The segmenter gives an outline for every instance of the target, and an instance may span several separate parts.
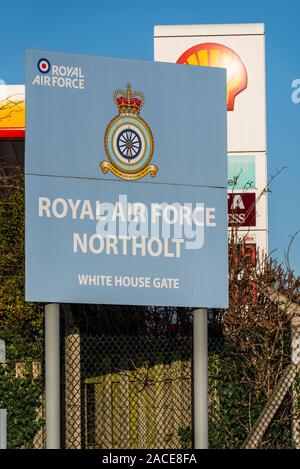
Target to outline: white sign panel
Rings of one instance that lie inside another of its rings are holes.
[[[228,111],[228,152],[236,152],[262,152],[266,151],[266,115],[265,92],[265,57],[264,24],[229,24],[227,25],[193,25],[171,26],[156,26],[154,32],[154,57],[156,61],[171,62],[194,65],[217,67],[223,67],[227,69]]]
[[[237,241],[245,243],[245,245],[254,246],[256,250],[258,248],[260,254],[267,254],[268,252],[268,233],[266,230],[256,231],[251,231],[247,230],[243,231],[241,229],[238,233],[237,237]],[[230,234],[231,232],[229,230],[229,241],[230,239]]]
[[[155,26],[154,33],[154,57],[156,61],[171,62],[188,65],[226,68],[227,74],[228,168],[228,211],[229,233],[234,221],[238,219],[241,238],[248,233],[252,240],[252,244],[257,244],[261,251],[267,252],[268,222],[268,194],[260,195],[267,185],[266,129],[265,55],[265,31],[264,24],[215,24],[213,25],[179,25]],[[249,213],[249,209],[252,205],[255,196],[255,210]],[[251,195],[244,196],[245,192]]]

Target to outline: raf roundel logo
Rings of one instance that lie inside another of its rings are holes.
[[[154,142],[152,132],[149,126],[139,115],[144,102],[144,94],[140,91],[133,92],[131,84],[127,84],[126,90],[117,90],[113,93],[113,97],[118,109],[119,114],[110,121],[105,132],[104,143],[108,161],[102,161],[100,166],[104,174],[107,174],[109,170],[119,178],[127,180],[134,180],[142,178],[149,173],[153,178],[158,170],[157,166],[150,164],[154,149]]]
[[[51,64],[50,63],[47,59],[43,58],[42,58],[38,61],[37,65],[38,69],[41,73],[45,74],[49,72],[51,68]]]

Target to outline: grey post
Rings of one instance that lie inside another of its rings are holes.
[[[194,387],[194,449],[208,449],[208,350],[207,327],[207,309],[194,309],[193,332],[193,365]]]
[[[5,363],[6,361],[6,350],[5,341],[1,339],[0,340],[0,363]]]
[[[6,449],[7,447],[7,410],[5,409],[0,409],[0,449]],[[1,339],[0,340],[0,363],[4,364],[6,361],[6,354],[5,341]]]
[[[45,306],[45,365],[46,409],[46,449],[60,449],[60,308],[59,304],[52,303]]]
[[[7,410],[5,409],[0,409],[0,449],[6,449],[7,447]]]

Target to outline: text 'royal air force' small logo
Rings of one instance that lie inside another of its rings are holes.
[[[49,61],[45,58],[41,58],[38,62],[37,65],[37,69],[38,67],[39,72],[45,74],[49,72],[51,68],[51,65]]]
[[[116,90],[113,94],[114,99],[119,111],[119,115],[112,119],[105,132],[104,143],[108,161],[102,161],[100,167],[105,175],[109,170],[119,178],[129,180],[134,180],[142,178],[149,173],[153,178],[158,170],[157,166],[150,164],[154,149],[154,144],[152,132],[149,126],[139,115],[144,102],[144,96],[142,92],[138,91],[133,92],[131,84],[127,84],[126,91],[122,90]]]

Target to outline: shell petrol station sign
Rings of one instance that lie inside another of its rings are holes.
[[[262,193],[267,183],[266,115],[265,80],[265,37],[263,24],[234,24],[216,25],[184,25],[156,26],[154,32],[154,57],[156,61],[167,62],[204,67],[221,67],[227,70],[227,81],[228,181],[228,222],[229,228],[235,225],[239,230],[239,239],[244,239],[251,249],[255,246],[267,253],[268,244],[267,195]]]
[[[4,85],[0,85],[0,139],[7,139],[24,138],[25,134],[25,85]]]

